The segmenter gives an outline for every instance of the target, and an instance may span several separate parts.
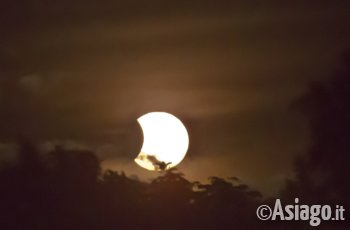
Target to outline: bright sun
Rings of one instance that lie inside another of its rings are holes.
[[[182,122],[176,117],[168,113],[162,112],[151,112],[142,116],[137,120],[140,125],[143,132],[143,145],[139,154],[135,159],[135,162],[140,166],[146,169],[154,171],[159,171],[168,169],[177,165],[182,161],[186,154],[189,144],[189,137],[186,129]]]

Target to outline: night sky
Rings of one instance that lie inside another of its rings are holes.
[[[54,1],[50,4],[37,0],[19,2],[8,0],[2,0],[0,7],[0,159],[9,159],[13,157],[14,142],[21,136],[29,137],[39,143],[43,149],[50,149],[56,144],[63,144],[68,148],[87,148],[96,151],[104,166],[146,179],[156,175],[137,166],[133,161],[141,147],[142,135],[136,119],[145,113],[153,111],[166,111],[179,117],[187,126],[190,136],[190,148],[187,157],[178,167],[190,179],[203,180],[212,175],[225,177],[235,176],[266,193],[274,193],[286,177],[293,177],[292,166],[296,156],[305,152],[309,142],[308,126],[300,113],[290,105],[307,90],[311,81],[327,79],[337,66],[341,54],[350,44],[350,1],[270,1],[158,1],[105,1],[98,4],[93,1]]]

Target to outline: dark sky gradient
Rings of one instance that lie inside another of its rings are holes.
[[[136,174],[143,179],[154,176],[135,165],[133,159],[138,153],[141,143],[141,134],[136,122],[138,116],[151,111],[164,111],[172,113],[184,121],[190,132],[191,144],[188,156],[179,167],[190,179],[204,179],[211,175],[224,176],[236,176],[268,193],[275,191],[286,176],[292,176],[291,168],[294,157],[305,152],[308,141],[308,130],[305,122],[297,111],[290,108],[290,103],[305,92],[309,81],[326,79],[334,69],[342,52],[350,46],[350,1],[295,1],[288,3],[277,1],[187,1],[175,1],[171,3],[163,1],[106,1],[97,3],[93,1],[54,1],[49,4],[44,1],[24,1],[20,3],[7,0],[0,3],[0,152],[8,151],[10,143],[21,135],[25,135],[41,142],[45,148],[50,148],[54,142],[65,143],[73,148],[92,148],[96,150],[106,166],[125,170],[127,174]]]

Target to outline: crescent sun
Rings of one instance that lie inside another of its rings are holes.
[[[142,129],[143,137],[143,144],[139,154],[134,161],[140,166],[148,170],[155,171],[161,171],[169,169],[179,164],[184,158],[187,152],[189,145],[189,138],[188,133],[183,123],[178,118],[171,114],[164,112],[151,112],[139,117],[137,120]]]

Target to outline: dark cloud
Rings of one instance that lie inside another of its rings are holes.
[[[289,104],[306,89],[307,81],[325,78],[333,67],[338,55],[349,43],[348,1],[319,1],[315,3],[300,1],[289,3],[277,1],[246,3],[238,1],[217,2],[213,1],[177,1],[173,3],[161,1],[107,1],[101,4],[91,1],[58,1],[48,4],[41,1],[25,1],[20,4],[13,1],[3,1],[1,9],[0,68],[0,136],[2,140],[14,139],[23,134],[42,141],[71,140],[95,148],[104,159],[123,157],[118,164],[135,158],[141,142],[141,134],[136,122],[137,117],[146,112],[160,110],[173,113],[184,120],[191,134],[191,150],[182,169],[189,175],[205,177],[217,172],[223,175],[247,175],[248,180],[270,184],[289,173],[293,157],[303,151],[307,143],[307,129],[301,117],[290,109]],[[212,170],[204,170],[209,164],[203,161],[213,162]]]

